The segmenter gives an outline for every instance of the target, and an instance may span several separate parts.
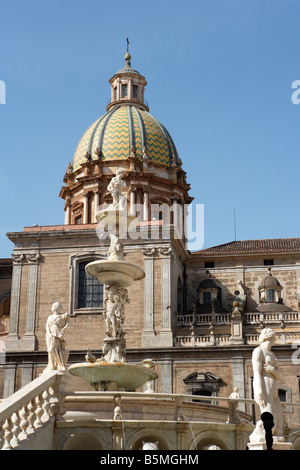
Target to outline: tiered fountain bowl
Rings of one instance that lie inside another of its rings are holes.
[[[119,360],[118,352],[112,357],[117,357],[115,361],[108,361],[103,357],[99,359],[87,360],[88,362],[71,365],[68,370],[73,375],[81,378],[86,382],[95,390],[101,390],[134,391],[149,381],[155,380],[158,376],[154,369],[153,364],[147,362],[137,365],[125,362],[125,355]],[[138,280],[142,280],[145,276],[143,269],[136,265],[124,261],[122,256],[109,256],[108,259],[95,261],[88,264],[86,268],[87,273],[96,278],[108,288],[114,287],[126,289]],[[135,216],[128,215],[126,210],[112,209],[108,209],[97,212],[96,216],[98,221],[103,227],[107,227],[108,231],[121,239],[123,234],[136,227],[138,220]],[[113,348],[117,349],[125,345],[124,332],[121,338],[113,338],[107,337],[102,341],[106,348],[111,344]]]

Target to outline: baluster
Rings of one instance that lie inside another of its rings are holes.
[[[21,432],[19,436],[20,441],[21,440],[25,440],[28,436],[28,434],[26,430],[30,424],[28,419],[29,417],[29,413],[28,406],[24,405],[21,409],[19,413],[20,419],[21,419],[20,424]]]
[[[3,426],[4,434],[4,445],[2,449],[4,450],[8,450],[12,449],[11,442],[11,441],[13,434],[12,430],[13,424],[12,426],[11,418],[8,418],[5,422]]]
[[[42,407],[43,401],[42,394],[38,394],[40,395],[36,396],[35,400],[37,407],[35,413],[36,419],[34,422],[34,427],[37,428],[41,426],[42,426],[41,416],[43,415],[44,411]]]
[[[13,433],[13,437],[11,441],[11,446],[13,447],[17,447],[19,444],[20,443],[19,436],[21,429],[19,425],[20,423],[20,418],[18,412],[18,411],[14,413],[13,412],[11,419],[11,420],[13,424],[12,433]]]
[[[42,395],[42,397],[44,401],[42,407],[44,412],[42,416],[42,421],[45,422],[49,420],[50,416],[50,410],[51,406],[50,401],[50,394],[49,390],[45,390]]]
[[[28,403],[27,408],[29,412],[28,418],[28,421],[29,425],[27,430],[27,434],[29,434],[35,431],[34,423],[35,419],[35,414],[36,404],[34,399],[33,399]]]
[[[5,422],[6,421],[1,421],[0,424],[0,449],[1,451],[4,445],[4,431],[3,426]]]

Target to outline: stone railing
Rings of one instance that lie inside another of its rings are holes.
[[[286,323],[295,323],[300,322],[300,312],[291,311],[293,312],[272,312],[268,313],[252,312],[246,312],[242,314],[243,322],[247,324],[272,323],[274,324],[283,322]],[[176,326],[189,326],[190,324],[199,325],[205,325],[212,324],[216,325],[221,324],[230,324],[231,320],[231,313],[211,313],[203,314],[191,313],[189,314],[178,314],[177,317]]]
[[[190,334],[192,335],[180,336],[175,337],[174,344],[175,347],[199,347],[222,346],[229,346],[233,343],[230,342],[231,335],[221,334],[197,335]],[[300,333],[282,332],[278,332],[276,345],[285,344],[289,344],[291,345],[300,344]],[[259,345],[259,333],[255,333],[251,334],[244,334],[244,344],[249,345]]]
[[[60,395],[59,390],[63,373],[56,371],[52,371],[42,375],[7,398],[1,401],[0,406],[0,450],[9,450],[18,447],[41,427],[55,415],[59,412],[60,406]]]
[[[263,324],[272,323],[281,323],[282,321],[285,323],[295,323],[300,322],[300,312],[296,312],[292,311],[293,312],[275,312],[265,313],[253,312],[247,313],[249,312],[243,314],[244,322],[252,324],[255,323],[265,323]]]
[[[206,314],[193,314],[177,315],[177,326],[181,326],[193,324],[200,325],[208,325],[212,323],[215,324],[230,324],[231,318],[231,313],[208,313]]]
[[[201,347],[218,346],[222,346],[229,345],[230,335],[223,334],[197,335],[191,335],[193,334],[185,336],[177,336],[175,339],[175,346],[180,347]]]

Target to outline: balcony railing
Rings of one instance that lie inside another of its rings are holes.
[[[288,323],[300,323],[300,312],[291,311],[293,312],[272,312],[268,313],[252,312],[248,312],[242,313],[243,322],[246,324],[257,324],[266,323],[280,324],[281,322]],[[212,324],[217,325],[225,324],[230,324],[231,320],[231,313],[213,313],[195,314],[191,313],[186,315],[180,314],[177,315],[177,326],[190,326],[191,324],[201,326]]]
[[[198,314],[194,314],[190,314],[182,315],[177,315],[177,326],[189,326],[190,324],[203,325],[208,325],[212,323],[217,324],[230,324],[231,317],[231,313],[218,313]]]
[[[63,374],[56,371],[52,371],[42,375],[21,389],[2,401],[0,405],[0,450],[10,450],[23,445],[21,441],[26,441],[31,435],[35,433],[47,422],[55,415],[59,412],[60,400],[59,395],[59,387]]]

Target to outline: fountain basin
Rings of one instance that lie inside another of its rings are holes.
[[[97,278],[102,284],[109,285],[115,285],[126,288],[132,285],[134,281],[140,280],[144,278],[145,274],[143,269],[133,264],[124,261],[118,260],[97,260],[86,265],[86,270],[88,274]]]
[[[149,381],[157,378],[158,376],[155,371],[145,366],[125,363],[118,363],[96,362],[94,363],[80,363],[71,365],[67,370],[73,375],[79,377],[91,385],[94,390],[99,390],[134,391]]]

